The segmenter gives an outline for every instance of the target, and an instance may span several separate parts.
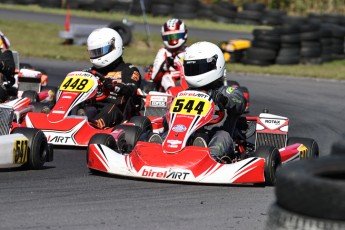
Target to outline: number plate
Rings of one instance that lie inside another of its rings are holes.
[[[203,116],[207,115],[207,114],[211,107],[211,103],[207,99],[196,97],[187,97],[182,96],[178,97],[174,100],[170,109],[170,113],[180,114],[189,115],[196,115]]]
[[[13,163],[16,164],[22,164],[27,162],[28,152],[28,140],[24,138],[18,138],[14,141],[13,156]]]
[[[69,76],[65,78],[60,87],[60,90],[63,91],[82,92],[87,92],[92,88],[94,83],[92,79],[90,78],[79,76]]]

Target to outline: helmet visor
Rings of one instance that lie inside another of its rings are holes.
[[[194,76],[206,73],[213,70],[217,69],[217,65],[216,65],[218,57],[218,55],[214,55],[213,57],[204,59],[192,60],[185,60],[184,63],[184,71],[186,76]]]
[[[98,58],[103,56],[109,53],[113,50],[115,49],[115,48],[114,44],[108,44],[102,47],[90,50],[88,50],[89,54],[89,57],[92,59]]]
[[[165,41],[172,41],[184,38],[185,37],[185,33],[174,33],[172,34],[162,35],[162,39]]]

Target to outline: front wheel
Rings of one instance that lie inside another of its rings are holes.
[[[276,170],[281,164],[281,157],[278,149],[272,146],[261,146],[259,147],[258,147],[254,154],[255,157],[260,157],[265,159],[264,178],[265,176],[265,185],[270,186],[274,186],[276,182]]]
[[[41,169],[46,161],[47,160],[49,148],[48,147],[47,139],[43,132],[40,130],[32,128],[17,127],[11,132],[14,133],[18,133],[23,134],[27,139],[28,137],[28,160],[26,164],[24,165],[31,169]]]
[[[287,145],[290,145],[298,143],[303,144],[306,148],[306,150],[302,150],[301,152],[300,159],[304,159],[317,158],[319,155],[319,148],[317,142],[313,139],[309,138],[295,137],[289,137],[287,141]]]

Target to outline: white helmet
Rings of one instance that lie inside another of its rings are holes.
[[[203,41],[195,43],[186,49],[184,61],[184,67],[185,79],[188,84],[191,88],[199,88],[207,85],[221,78],[225,75],[225,62],[223,54],[220,48],[216,45],[212,43]]]
[[[174,18],[165,22],[161,29],[161,33],[164,45],[169,50],[176,50],[180,48],[184,45],[187,40],[187,29],[185,25],[182,20]]]
[[[123,52],[123,42],[121,36],[114,29],[108,28],[101,28],[93,31],[89,36],[87,40],[87,46],[91,63],[92,63],[95,68],[102,68],[107,66],[122,56]]]

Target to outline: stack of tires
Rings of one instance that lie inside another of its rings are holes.
[[[174,1],[168,0],[152,0],[151,5],[151,12],[152,16],[156,17],[159,16],[167,16],[172,14],[173,2]]]
[[[235,21],[236,23],[241,24],[261,25],[262,23],[262,19],[265,8],[266,7],[265,4],[261,3],[244,3],[242,6],[243,11],[238,12]]]
[[[277,26],[282,24],[282,19],[286,14],[286,12],[280,10],[266,9],[265,9],[262,16],[261,21],[261,23],[262,25]]]
[[[275,191],[276,197],[276,202],[269,207],[268,219],[265,230],[281,230],[285,229],[304,230],[314,230],[329,229],[336,230],[345,229],[345,204],[344,200],[345,194],[345,151],[340,154],[327,156],[315,159],[293,162],[277,170]]]
[[[301,39],[301,56],[300,63],[305,64],[321,64],[322,62],[322,57],[321,59],[322,53],[321,32],[319,24],[315,24],[309,23],[308,24],[304,24],[300,25],[301,35],[300,33]]]
[[[345,27],[333,24],[332,27],[330,24],[330,26],[332,33],[332,57],[335,59],[344,59],[344,43],[345,31]]]
[[[130,9],[130,14],[133,15],[142,15],[143,11],[141,4],[141,1],[143,1],[145,13],[151,13],[151,7],[152,1],[150,0],[132,0],[132,3]]]
[[[237,6],[234,5],[234,4],[227,2],[218,2],[218,3],[213,5],[212,8],[212,15],[211,19],[216,22],[229,23],[230,23],[234,22],[237,14]]]
[[[198,17],[197,10],[198,4],[198,0],[187,0],[189,1],[183,0],[174,0],[173,9],[173,17],[181,19],[194,19]]]
[[[277,29],[254,29],[253,34],[254,38],[249,49],[246,50],[245,57],[243,61],[243,64],[264,66],[274,64],[276,59],[277,53],[280,48],[280,31]]]
[[[278,27],[281,34],[280,42],[280,48],[275,62],[276,64],[285,65],[298,64],[300,60],[300,29],[298,25],[290,24],[286,24],[279,27]]]

